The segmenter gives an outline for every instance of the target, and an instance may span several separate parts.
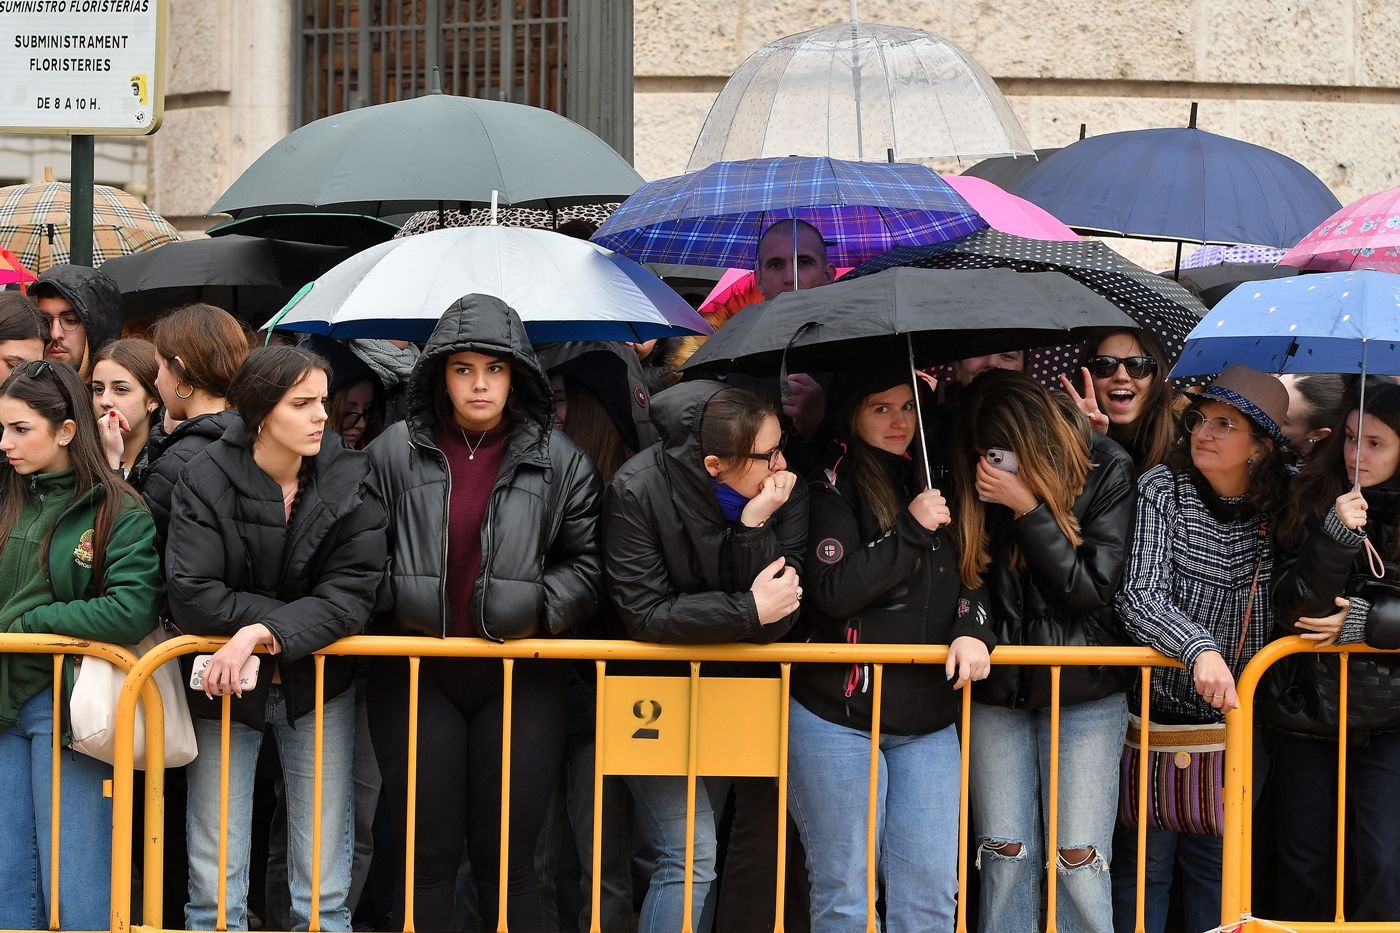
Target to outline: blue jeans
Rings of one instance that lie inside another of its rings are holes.
[[[0,736],[0,867],[0,929],[43,929],[49,927],[48,906],[50,901],[52,784],[53,692],[49,687],[22,705],[16,722]],[[112,825],[111,800],[103,796],[103,781],[112,778],[112,767],[88,756],[64,749],[60,762],[60,838],[59,868],[60,914],[57,925],[65,929],[96,930],[109,928]]]
[[[1192,931],[1214,929],[1221,922],[1222,868],[1222,838],[1149,828],[1147,835],[1144,918],[1146,933],[1163,933],[1166,928],[1173,878],[1177,877],[1181,886],[1185,929]],[[1137,828],[1118,830],[1118,856],[1113,875],[1115,929],[1121,933],[1133,933],[1135,922],[1137,875]]]
[[[674,933],[681,929],[684,912],[686,829],[686,779],[679,777],[649,776],[626,776],[625,781],[634,799],[634,820],[656,853],[657,859],[640,916],[637,933]],[[695,795],[695,832],[692,897],[692,930],[697,929],[709,889],[715,877],[715,818],[703,779],[697,779]]]
[[[974,703],[972,715],[970,791],[981,883],[980,929],[989,933],[1037,933],[1041,928],[1041,889],[1047,862],[1042,813],[1048,812],[1050,711],[1013,709]],[[1061,707],[1060,721],[1057,857],[1057,926],[1060,933],[1109,933],[1112,929],[1112,890],[1109,875],[1117,805],[1118,771],[1129,714],[1123,693],[1105,698]],[[1066,850],[1094,850],[1088,861],[1070,863],[1065,856]]]
[[[877,868],[885,899],[886,933],[937,933],[954,929],[956,912],[960,752],[955,726],[923,736],[881,735],[877,803]],[[811,882],[811,928],[813,933],[864,932],[867,928],[866,855],[871,733],[828,722],[793,700],[790,705],[789,781],[792,807],[805,847]]]
[[[353,853],[352,763],[355,739],[354,690],[349,690],[325,701],[323,742],[320,925],[324,931],[349,931],[352,919],[347,904]],[[267,719],[281,759],[287,811],[292,930],[306,930],[309,924],[313,818],[315,717],[312,711],[289,724],[281,689],[274,685],[267,700]],[[190,867],[189,902],[184,910],[187,930],[214,930],[216,919],[218,884],[219,794],[221,723],[217,720],[194,719],[199,755],[188,768],[187,836]],[[257,759],[264,733],[235,722],[231,724],[228,828],[226,921],[229,930],[246,930],[249,857],[254,781]]]

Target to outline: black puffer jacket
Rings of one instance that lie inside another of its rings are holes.
[[[1076,646],[1129,646],[1132,642],[1114,616],[1114,600],[1132,537],[1136,500],[1135,468],[1132,459],[1116,442],[1095,433],[1090,444],[1093,467],[1072,510],[1079,520],[1083,542],[1076,550],[1064,536],[1045,505],[1014,521],[1005,509],[989,509],[991,532],[991,565],[986,576],[994,632],[998,645]],[[1050,668],[994,666],[991,675],[975,687],[974,698],[979,702],[1011,707],[1037,709],[1050,706]],[[1102,667],[1065,667],[1061,675],[1061,700],[1065,705],[1100,699],[1125,689],[1133,673],[1131,669]],[[1017,545],[1024,560],[1012,567],[1013,554]]]
[[[1320,618],[1336,613],[1335,598],[1342,595],[1353,602],[1347,623],[1355,622],[1368,646],[1387,648],[1400,648],[1400,566],[1387,560],[1384,579],[1376,579],[1370,571],[1363,544],[1369,535],[1381,553],[1389,553],[1394,536],[1400,533],[1400,488],[1365,489],[1368,507],[1365,537],[1344,527],[1332,512],[1307,532],[1296,554],[1280,554],[1276,561],[1274,598],[1278,635],[1303,634],[1294,627],[1300,617]],[[1265,675],[1262,716],[1270,727],[1293,734],[1334,740],[1338,737],[1340,685],[1337,655],[1307,654],[1286,658]],[[1349,658],[1348,721],[1349,737],[1364,742],[1370,735],[1400,731],[1400,656],[1358,654]]]
[[[481,529],[482,567],[472,598],[475,634],[493,640],[564,634],[594,617],[599,602],[601,563],[596,531],[601,485],[588,458],[563,434],[552,430],[552,392],[516,313],[497,298],[471,294],[453,304],[440,320],[412,373],[407,421],[393,425],[368,447],[376,485],[390,509],[389,571],[378,612],[389,615],[390,630],[445,637],[450,630],[445,582],[450,476],[446,458],[434,443],[433,375],[453,353],[477,352],[512,361],[511,434]]]
[[[57,296],[67,301],[82,320],[87,343],[87,360],[92,360],[103,345],[120,337],[123,323],[120,288],[110,276],[98,269],[65,263],[53,266],[40,276],[30,290],[30,297],[35,300],[45,297]]]
[[[930,533],[904,508],[890,531],[885,534],[851,476],[829,467],[812,483],[804,616],[809,641],[923,645],[947,644],[959,636],[979,637],[991,650],[996,644],[989,626],[985,589],[967,590],[961,585],[956,545],[945,528]],[[959,695],[951,689],[942,665],[885,665],[880,732],[907,735],[931,734],[955,722]],[[794,665],[791,694],[809,710],[833,723],[869,731],[873,709],[869,665]],[[895,488],[903,491],[906,503],[915,495],[911,461],[877,452]]]
[[[314,708],[315,673],[310,654],[338,639],[361,632],[370,614],[386,560],[386,515],[382,503],[369,487],[369,464],[365,455],[345,449],[336,435],[326,430],[308,485],[301,490],[288,526],[281,488],[253,462],[244,427],[240,421],[188,463],[175,490],[166,561],[166,575],[172,621],[184,633],[228,636],[247,625],[263,623],[274,633],[284,650],[275,657],[263,657],[257,687],[233,703],[235,719],[261,730],[273,663],[280,672],[290,721]],[[339,695],[353,683],[354,659],[327,658],[325,698]],[[188,696],[194,716],[218,718],[222,704],[191,691]]]
[[[160,549],[164,555],[175,487],[186,464],[210,444],[222,437],[229,428],[241,422],[235,410],[226,411],[199,416],[179,423],[169,434],[162,434],[158,440],[153,436],[145,469],[137,481],[137,487],[145,499],[155,521]]]
[[[801,573],[808,521],[808,495],[799,482],[787,502],[763,526],[751,528],[725,520],[704,467],[698,431],[709,399],[728,385],[704,380],[678,384],[655,397],[652,416],[664,440],[629,460],[618,472],[607,490],[603,510],[603,534],[609,592],[621,623],[630,637],[644,641],[683,644],[747,641],[769,643],[782,638],[797,620],[798,612],[770,625],[761,625],[750,587],[761,570],[781,557]]]

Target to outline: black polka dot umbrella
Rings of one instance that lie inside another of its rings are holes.
[[[1059,272],[1074,278],[1123,310],[1142,327],[1155,335],[1167,355],[1166,366],[1170,367],[1181,354],[1187,334],[1198,324],[1206,310],[1204,305],[1176,282],[1142,268],[1097,240],[1045,241],[1022,238],[988,228],[934,247],[896,248],[852,270],[844,278],[854,278],[901,266],[950,269],[1010,268],[1020,272]],[[1031,350],[1026,371],[1044,384],[1055,384],[1059,374],[1071,371],[1082,349],[1078,344]]]

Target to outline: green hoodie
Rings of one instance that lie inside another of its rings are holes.
[[[104,553],[104,591],[98,595],[92,564],[92,531],[104,487],[96,486],[74,498],[72,472],[33,476],[21,516],[0,557],[0,627],[9,632],[46,633],[123,644],[136,643],[156,626],[163,593],[154,524],[148,511],[135,499],[126,504],[116,519]],[[53,684],[53,664],[47,655],[0,655],[0,729],[10,727],[24,703]],[[39,548],[52,527],[46,567],[40,565]],[[73,672],[71,659],[65,662],[65,685],[71,692]]]

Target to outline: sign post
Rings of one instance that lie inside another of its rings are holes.
[[[95,135],[147,135],[157,131],[163,118],[165,75],[165,33],[168,20],[168,0],[0,0],[0,133],[71,136],[71,176],[70,250],[73,263],[91,265]]]

